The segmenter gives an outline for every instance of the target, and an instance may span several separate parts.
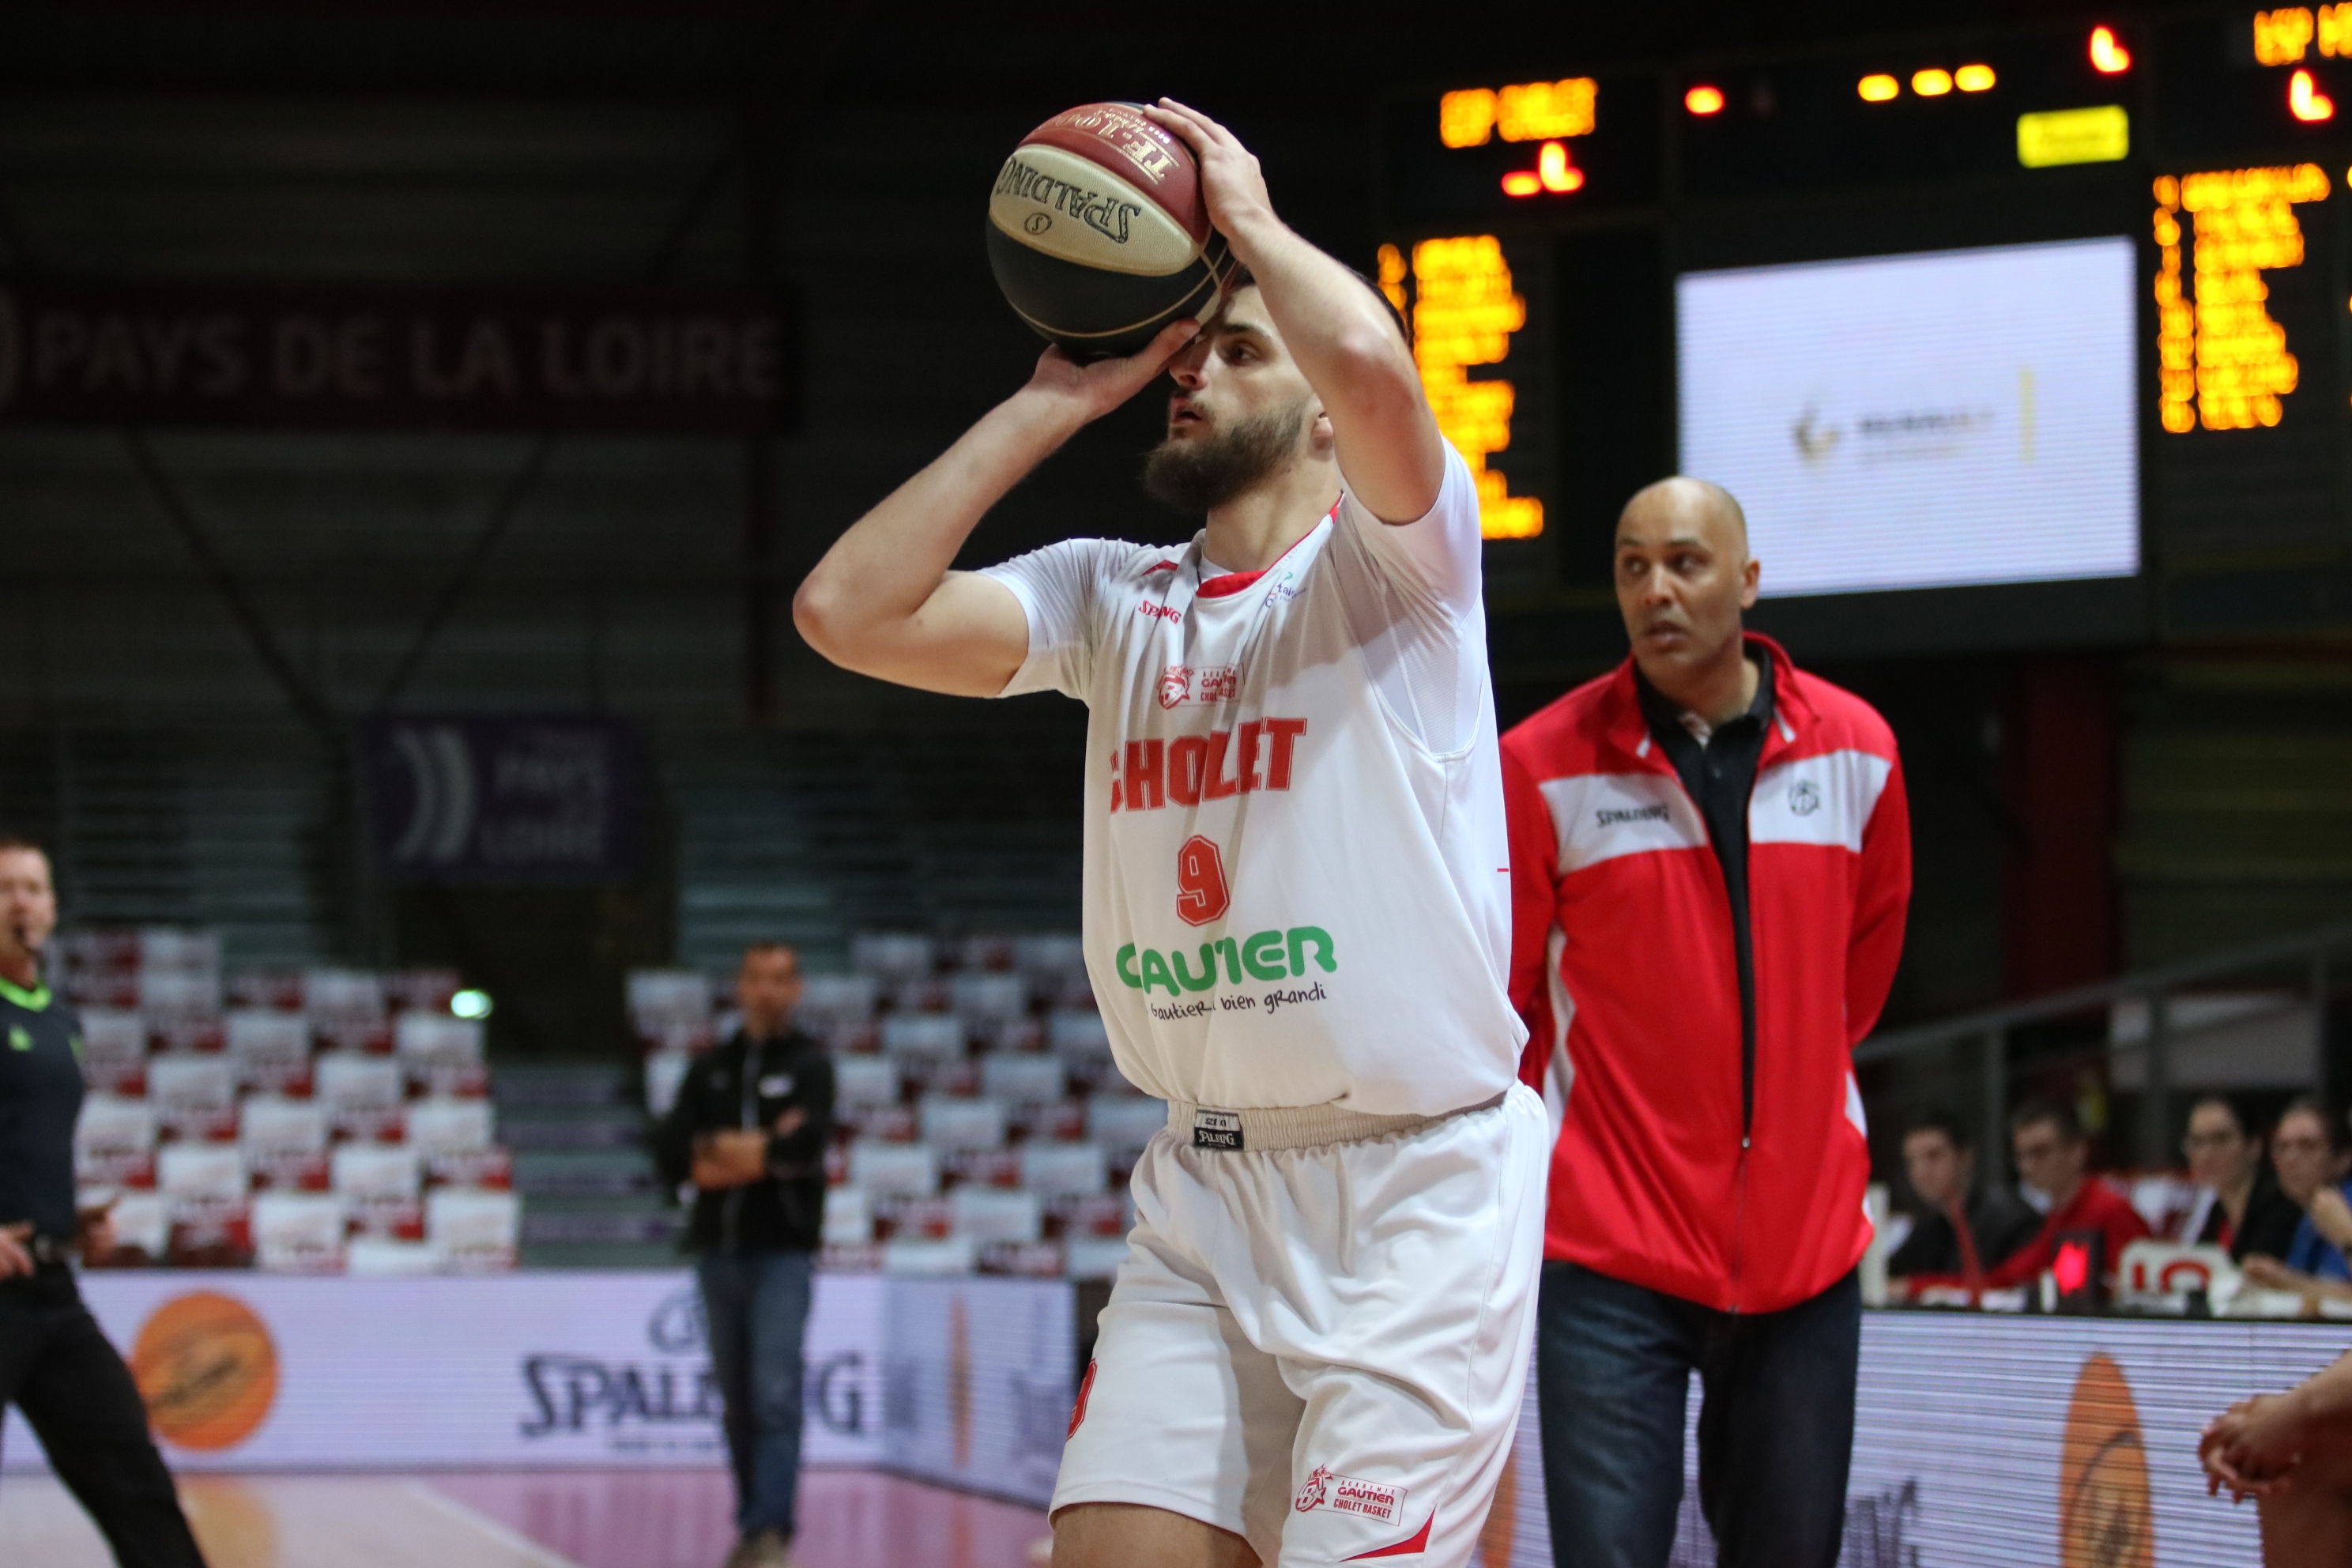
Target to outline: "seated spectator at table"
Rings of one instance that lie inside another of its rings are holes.
[[[2197,1206],[2191,1210],[2180,1238],[2189,1243],[2222,1247],[2240,1263],[2252,1254],[2282,1258],[2292,1246],[2296,1228],[2305,1219],[2302,1207],[2285,1194],[2265,1160],[2263,1141],[2251,1132],[2252,1124],[2231,1100],[2219,1095],[2201,1098],[2190,1110],[2183,1147],[2192,1179],[2201,1190]]]
[[[2208,1476],[2210,1495],[2227,1486],[2235,1502],[2257,1497],[2264,1568],[2339,1568],[2352,1561],[2352,1356],[2346,1356],[2285,1394],[2259,1395],[2240,1403],[2205,1426],[2199,1453]]]
[[[2283,1258],[2250,1254],[2242,1264],[2247,1281],[2262,1288],[2300,1291],[2308,1296],[2352,1297],[2352,1266],[2347,1266],[2347,1248],[2352,1247],[2352,1184],[2347,1184],[2346,1122],[2314,1097],[2300,1097],[2281,1114],[2271,1141],[2273,1160],[2282,1191],[2305,1212]]]
[[[2104,1237],[2102,1270],[2112,1279],[2125,1247],[2151,1234],[2148,1226],[2127,1200],[2089,1174],[2087,1141],[2074,1107],[2054,1100],[2034,1100],[2011,1117],[2011,1146],[2021,1179],[2049,1196],[2051,1207],[2035,1239],[2000,1266],[1986,1270],[1986,1289],[2010,1289],[2034,1281],[2053,1265],[2063,1239],[2073,1233],[2095,1230]]]
[[[2042,1224],[2041,1216],[2012,1194],[1977,1180],[1975,1148],[1962,1121],[1948,1110],[1932,1110],[1915,1118],[1905,1131],[1903,1149],[1908,1181],[1922,1207],[1909,1235],[1889,1258],[1890,1289],[1898,1299],[1908,1293],[1904,1285],[1913,1276],[1958,1276],[1970,1292],[1981,1289],[1984,1274],[2032,1242]]]

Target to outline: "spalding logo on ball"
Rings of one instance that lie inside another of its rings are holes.
[[[1191,149],[1130,103],[1095,103],[1057,114],[1027,135],[1005,162],[991,196],[987,238],[992,271],[1010,304],[1035,331],[1074,355],[1088,358],[1134,353],[1169,323],[1185,316],[1205,320],[1220,304],[1236,268],[1223,237],[1213,229]]]

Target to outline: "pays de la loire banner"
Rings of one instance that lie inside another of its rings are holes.
[[[655,289],[433,289],[384,286],[137,284],[22,277],[0,279],[0,425],[81,425],[757,431],[789,427],[794,418],[794,353],[790,314],[773,298],[744,290]]]
[[[623,879],[635,869],[644,799],[642,760],[632,729],[622,721],[578,716],[425,716],[372,720],[365,736],[367,800],[381,864],[394,881],[583,883]]]

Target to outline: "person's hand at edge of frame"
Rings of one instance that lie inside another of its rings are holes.
[[[30,1221],[0,1226],[0,1279],[30,1275],[36,1271],[36,1264],[28,1246],[34,1231]]]
[[[1131,356],[1080,361],[1057,345],[1050,345],[1040,356],[1024,391],[1074,405],[1086,422],[1091,423],[1124,405],[1156,379],[1171,359],[1199,333],[1200,322],[1186,317],[1162,329],[1149,343]]]
[[[2294,1468],[2301,1463],[2304,1422],[2294,1394],[2262,1394],[2242,1401],[2207,1425],[2200,1436],[2199,1457],[2206,1471],[2210,1496],[2227,1486],[2234,1502],[2284,1492],[2292,1484]]]

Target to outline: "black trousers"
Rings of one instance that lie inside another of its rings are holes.
[[[1696,1434],[1700,1511],[1716,1542],[1719,1568],[1833,1568],[1840,1556],[1853,1430],[1861,1322],[1859,1282],[1852,1273],[1818,1296],[1777,1312],[1743,1315],[1718,1311],[1557,1260],[1545,1263],[1538,1304],[1538,1380],[1548,1506],[1557,1568],[1667,1568],[1682,1511],[1687,1394],[1694,1370],[1705,1388]]]
[[[128,1368],[81,1301],[69,1269],[47,1266],[33,1276],[0,1280],[0,1406],[14,1402],[39,1438],[57,1474],[91,1516],[122,1568],[204,1568],[204,1560],[182,1511],[173,1480],[149,1432],[146,1409]]]

